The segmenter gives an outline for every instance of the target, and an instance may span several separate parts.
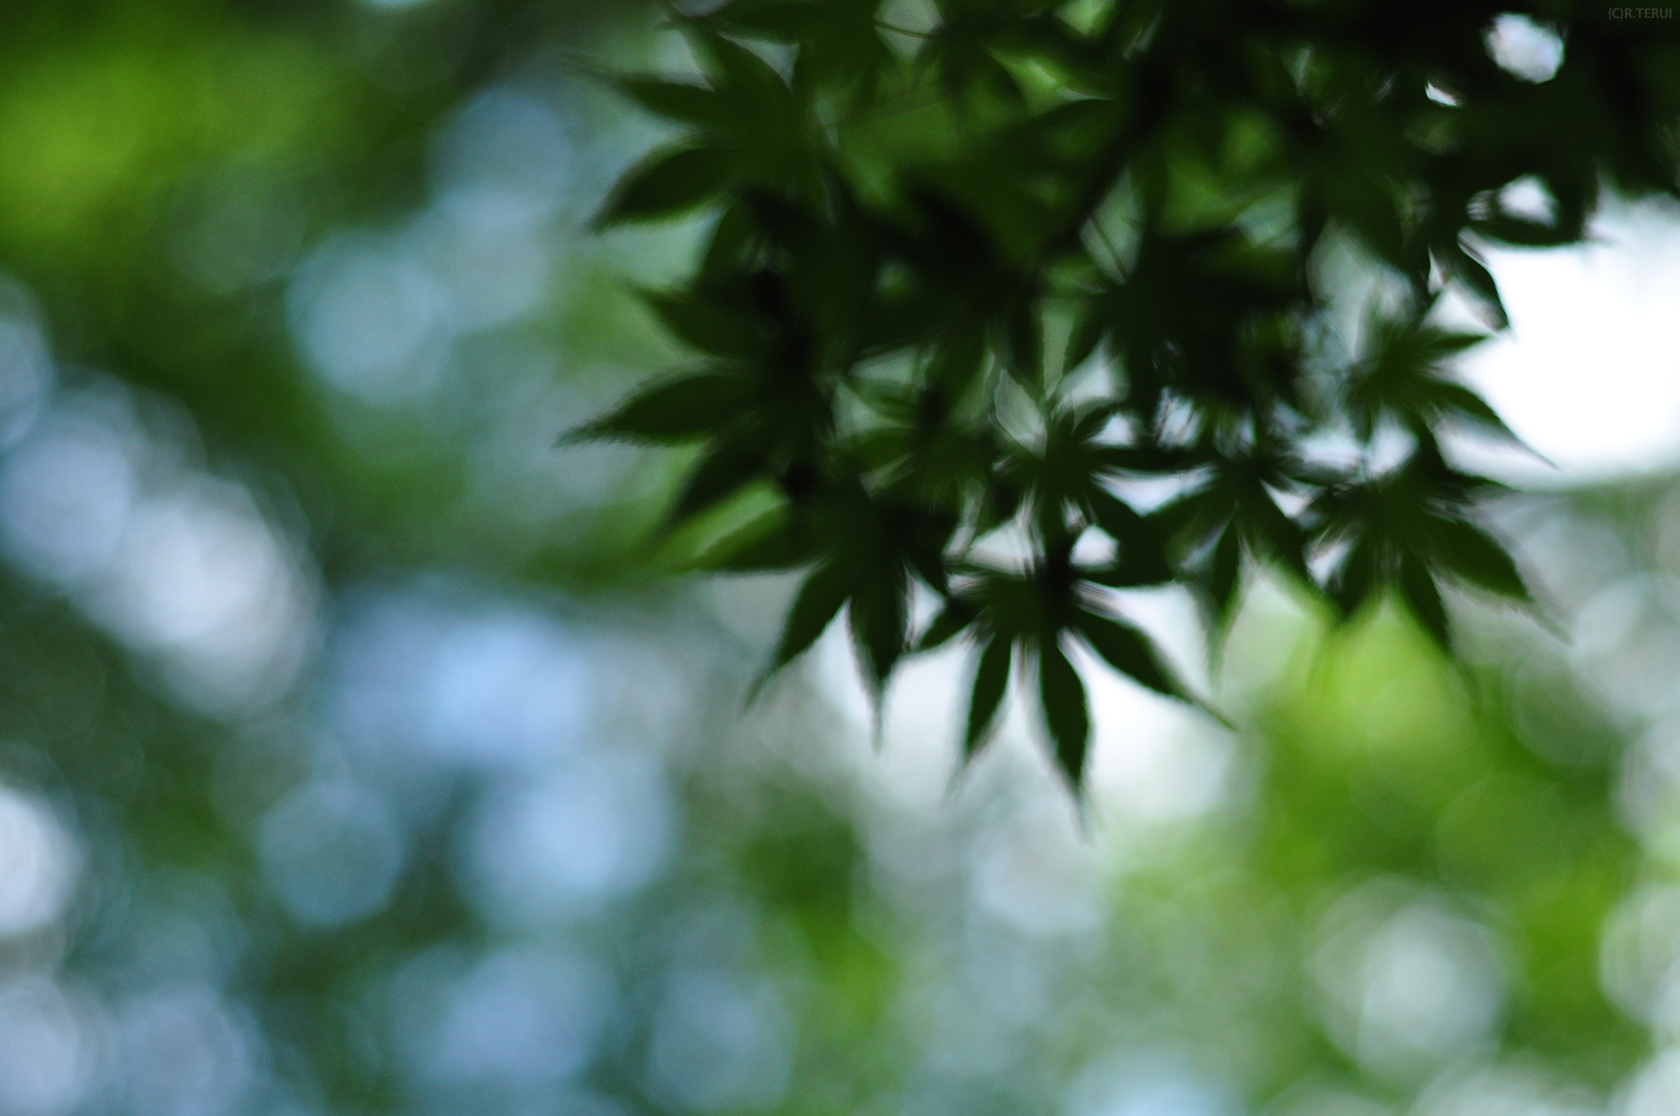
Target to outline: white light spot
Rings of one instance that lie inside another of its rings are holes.
[[[51,389],[53,377],[52,362],[39,326],[30,312],[27,297],[21,290],[0,279],[0,449],[14,445],[26,434],[38,416]]]
[[[771,1108],[779,1102],[786,1091],[790,1058],[790,1028],[778,996],[768,984],[751,987],[717,971],[694,970],[675,973],[658,1008],[648,1052],[648,1073],[652,1086],[677,1107],[708,1113]]]
[[[0,986],[0,1112],[8,1116],[58,1116],[75,1108],[88,1089],[94,1066],[94,1037],[83,1012],[53,982],[35,975]]]
[[[1470,351],[1462,364],[1467,377],[1520,437],[1557,466],[1556,470],[1525,455],[1482,453],[1470,462],[1518,484],[1554,485],[1670,469],[1680,458],[1680,323],[1671,309],[1680,303],[1680,222],[1672,210],[1611,205],[1593,225],[1594,243],[1547,251],[1492,249],[1486,254],[1512,321],[1512,331]]]
[[[265,877],[289,912],[304,925],[332,927],[370,916],[385,908],[402,866],[405,848],[393,817],[381,798],[345,782],[309,785],[281,802],[262,821],[259,842]]]
[[[13,560],[31,574],[64,587],[98,571],[108,562],[122,537],[135,496],[136,480],[132,449],[113,429],[87,416],[52,413],[0,466],[0,542]]]
[[[1601,1099],[1579,1084],[1551,1078],[1540,1064],[1516,1062],[1480,1068],[1467,1074],[1449,1073],[1432,1085],[1412,1110],[1414,1116],[1600,1116],[1604,1111]]]
[[[607,976],[595,966],[577,959],[518,949],[493,955],[449,983],[421,1074],[435,1083],[485,1083],[546,1091],[581,1070],[593,1055],[595,1040],[615,995]]]
[[[1193,725],[1190,713],[1170,706],[1165,699],[1139,692],[1129,682],[1105,675],[1107,665],[1083,661],[1092,708],[1095,746],[1089,778],[1093,800],[1101,804],[1103,816],[1131,826],[1150,826],[1198,819],[1221,808],[1229,798],[1233,757],[1231,741]]]
[[[524,225],[504,221],[492,198],[478,192],[452,195],[419,218],[406,239],[446,299],[449,327],[457,333],[469,333],[501,325],[523,316],[541,305],[548,290],[553,271],[553,250]]]
[[[1494,940],[1485,927],[1450,911],[1434,898],[1418,898],[1386,914],[1403,896],[1398,887],[1374,884],[1346,896],[1331,910],[1312,964],[1315,979],[1329,1002],[1328,1021],[1331,1038],[1374,1074],[1396,1080],[1411,1080],[1487,1041],[1503,1015],[1505,994],[1503,965]]]
[[[1225,1090],[1186,1071],[1181,1058],[1171,1051],[1132,1051],[1112,1063],[1093,1065],[1078,1076],[1070,1088],[1066,1109],[1070,1116],[1235,1116],[1237,1110]]]
[[[1427,98],[1436,103],[1449,107],[1457,107],[1462,103],[1459,99],[1433,83],[1427,83],[1425,91]]]
[[[556,625],[536,613],[507,612],[466,620],[435,651],[426,706],[432,722],[429,738],[448,750],[508,762],[554,755],[572,745],[585,720],[590,671],[582,650]]]
[[[128,1003],[119,1014],[117,1028],[128,1111],[154,1116],[218,1116],[233,1109],[249,1088],[253,1067],[249,1038],[226,1004],[209,987],[189,986],[150,993]]]
[[[291,681],[305,650],[313,609],[313,590],[288,548],[239,486],[204,480],[140,505],[133,512],[125,539],[93,609],[107,625],[139,649],[164,654],[182,694],[213,710],[277,697]]]
[[[561,120],[550,106],[533,96],[510,89],[493,89],[470,101],[441,134],[434,151],[433,170],[435,187],[445,206],[484,228],[527,229],[553,216],[565,197],[572,167],[572,151]]]
[[[1216,1116],[1225,1111],[1216,1097],[1192,1082],[1176,1080],[1167,1080],[1147,1083],[1128,1090],[1115,1097],[1109,1105],[1091,1114],[1091,1116]]]
[[[1054,796],[1039,796],[1005,826],[996,827],[976,849],[975,886],[981,905],[1023,931],[1037,935],[1077,932],[1101,925],[1103,912],[1099,900],[1100,863],[1097,848],[1075,831],[1065,802]]]
[[[1617,707],[1643,715],[1656,715],[1673,708],[1680,699],[1673,686],[1672,664],[1680,653],[1680,634],[1662,603],[1665,596],[1672,597],[1674,589],[1660,580],[1638,575],[1604,583],[1577,612],[1573,621],[1575,639],[1569,653],[1583,676]]]
[[[51,813],[36,801],[0,784],[0,939],[39,930],[57,919],[71,895],[80,869],[80,853]]]
[[[1670,1048],[1661,1052],[1636,1073],[1614,1109],[1616,1116],[1670,1116],[1680,1110],[1680,1050]]]
[[[1190,821],[1220,810],[1229,802],[1233,786],[1233,743],[1192,710],[1141,687],[1092,655],[1080,654],[1076,661],[1086,682],[1093,724],[1089,780],[1093,802],[1099,804],[1101,816],[1133,829]],[[1124,594],[1123,608],[1130,621],[1148,633],[1195,689],[1206,691],[1205,653],[1195,606],[1186,593],[1158,592]]]
[[[288,315],[293,335],[309,365],[329,384],[369,404],[381,406],[413,401],[430,393],[437,386],[449,347],[447,298],[434,279],[414,258],[386,243],[366,235],[346,234],[330,239],[306,260],[290,281]]]
[[[1658,1023],[1666,979],[1680,972],[1680,888],[1668,886],[1643,888],[1624,900],[1608,918],[1601,941],[1600,975],[1603,988],[1612,1001],[1636,1020]]]
[[[1404,911],[1372,938],[1359,975],[1363,988],[1360,1044],[1363,1060],[1381,1062],[1395,1054],[1418,1050],[1437,1057],[1447,1057],[1463,1043],[1479,1041],[1490,1031],[1501,1008],[1502,994],[1491,951],[1481,927],[1424,907]]]
[[[1499,208],[1507,214],[1543,224],[1551,224],[1556,218],[1556,201],[1546,186],[1538,177],[1530,175],[1512,181],[1499,191]]]
[[[1538,23],[1527,16],[1515,13],[1505,13],[1497,16],[1486,36],[1487,49],[1497,64],[1516,77],[1535,83],[1547,81],[1554,76],[1562,63],[1564,55],[1564,42],[1554,29]]]
[[[488,801],[467,839],[464,864],[470,885],[494,912],[522,920],[540,920],[593,910],[613,898],[632,893],[649,883],[668,856],[675,829],[674,802],[655,760],[626,752],[572,762],[540,782],[511,790]]]
[[[331,716],[340,736],[365,753],[411,756],[418,750],[440,760],[499,770],[513,765],[536,766],[574,749],[594,718],[599,698],[595,664],[576,636],[547,616],[500,603],[482,612],[463,611],[416,593],[391,593],[353,606],[339,636],[331,679]]]

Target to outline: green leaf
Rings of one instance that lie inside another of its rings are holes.
[[[739,376],[717,373],[703,373],[658,382],[640,390],[611,414],[587,424],[564,437],[565,442],[616,439],[655,444],[676,444],[711,435],[718,426],[738,416],[749,395],[749,385]]]
[[[770,661],[751,690],[751,695],[756,695],[768,679],[812,646],[830,625],[846,602],[855,582],[854,573],[833,562],[825,562],[810,573],[802,584],[785,620],[782,632]]]
[[[985,368],[986,348],[981,331],[969,329],[941,338],[936,343],[928,360],[926,373],[929,382],[943,390],[950,399],[959,400],[966,396]]]
[[[1239,531],[1233,524],[1222,531],[1212,549],[1206,586],[1221,632],[1232,617],[1240,585],[1243,553]]]
[[[689,347],[712,356],[739,359],[750,357],[763,349],[762,335],[753,322],[735,308],[691,291],[665,292],[643,291],[641,297],[669,332]]]
[[[1089,502],[1097,527],[1114,540],[1119,549],[1115,560],[1106,570],[1090,571],[1091,579],[1109,587],[1126,588],[1165,584],[1174,580],[1174,574],[1167,556],[1164,538],[1157,522],[1140,514],[1120,499],[1105,491],[1092,492]]]
[[[1025,299],[1012,313],[1005,329],[1005,349],[1009,373],[1030,390],[1035,393],[1044,380],[1044,341],[1042,321],[1036,303]]]
[[[1478,394],[1464,385],[1445,381],[1437,381],[1428,385],[1426,398],[1429,406],[1440,418],[1460,420],[1518,446],[1527,447],[1488,403]]]
[[[1379,557],[1376,545],[1368,538],[1360,538],[1351,545],[1338,566],[1328,588],[1329,599],[1336,605],[1340,617],[1345,621],[1354,616],[1380,583]]]
[[[1442,519],[1435,528],[1438,560],[1447,572],[1482,588],[1525,604],[1534,604],[1534,599],[1515,561],[1504,546],[1484,531],[1469,522],[1455,519]]]
[[[628,171],[614,188],[593,222],[596,229],[603,229],[623,224],[659,220],[684,214],[717,197],[735,180],[738,155],[731,151],[712,147],[683,147],[656,151]]]
[[[762,573],[788,570],[810,562],[814,556],[809,536],[784,516],[763,516],[760,520],[746,524],[698,557],[691,565],[692,569],[718,573]]]
[[[857,654],[873,698],[878,704],[887,681],[907,647],[906,580],[900,567],[867,575],[860,579],[847,613]]]
[[[1088,757],[1090,721],[1086,690],[1076,670],[1057,643],[1051,640],[1039,646],[1039,682],[1041,706],[1053,748],[1056,764],[1075,793],[1082,793]]]
[[[689,472],[667,517],[667,525],[674,526],[731,496],[749,482],[765,475],[763,458],[747,446],[728,440],[721,440],[710,445]]]
[[[1450,656],[1453,652],[1448,619],[1438,586],[1425,561],[1418,555],[1409,553],[1401,557],[1398,580],[1398,584],[1402,598],[1409,609],[1440,648]]]
[[[963,753],[965,764],[973,759],[984,746],[992,731],[1005,695],[1014,652],[1012,640],[995,636],[985,644],[978,657],[964,737]]]
[[[696,28],[695,35],[702,57],[709,62],[708,75],[713,87],[733,101],[738,112],[763,114],[785,109],[790,100],[789,89],[781,74],[760,56],[734,40],[710,31]]]
[[[1421,434],[1444,419],[1460,418],[1516,442],[1516,438],[1486,403],[1468,388],[1451,380],[1450,359],[1487,339],[1484,335],[1446,331],[1426,319],[1434,305],[1434,300],[1399,318],[1385,318],[1374,308],[1365,320],[1366,353],[1351,373],[1346,402],[1356,435],[1368,441],[1379,422],[1388,417]]]
[[[734,278],[742,272],[752,258],[759,233],[754,215],[745,199],[738,197],[725,205],[714,226],[695,279],[696,286]]]
[[[978,611],[968,602],[960,598],[952,598],[929,625],[917,642],[915,648],[918,653],[932,650],[942,646],[973,625],[978,617]]]
[[[644,77],[626,77],[616,80],[618,89],[653,114],[683,123],[703,127],[715,126],[724,119],[723,109],[716,91],[698,84]]]
[[[1094,305],[1077,320],[1069,338],[1063,358],[1063,374],[1071,373],[1081,367],[1094,355],[1104,339],[1108,326],[1102,314],[1101,305]]]
[[[746,485],[729,498],[654,535],[650,567],[663,573],[683,573],[701,570],[744,572],[767,567],[754,563],[747,555],[773,548],[775,539],[793,542],[796,535],[786,505],[770,482],[762,480]],[[777,565],[788,568],[809,564],[810,558],[795,558]]]
[[[1160,655],[1151,639],[1136,628],[1120,620],[1084,609],[1077,620],[1079,633],[1104,661],[1114,669],[1155,692],[1189,703],[1198,704]]]

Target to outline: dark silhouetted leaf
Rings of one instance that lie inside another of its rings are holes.
[[[1148,636],[1123,621],[1088,610],[1079,615],[1078,628],[1080,634],[1107,664],[1134,681],[1158,693],[1184,701],[1195,701],[1162,659]]]
[[[825,562],[810,573],[803,583],[791,606],[771,660],[760,678],[759,685],[812,646],[828,627],[845,604],[855,582],[855,574],[831,562]]]
[[[1515,561],[1503,545],[1475,525],[1459,520],[1441,520],[1435,529],[1439,542],[1438,560],[1445,571],[1486,590],[1528,604],[1533,604],[1532,595]]]
[[[678,122],[703,127],[716,126],[728,118],[716,92],[708,87],[691,83],[632,77],[620,79],[617,83],[620,90],[650,112]]]
[[[1038,649],[1040,701],[1056,764],[1075,792],[1082,792],[1087,764],[1090,732],[1090,721],[1086,690],[1074,667],[1056,642],[1049,642]]]
[[[974,624],[979,614],[971,604],[962,598],[951,598],[930,624],[916,644],[916,652],[930,651],[944,645]]]
[[[1575,22],[1559,74],[1535,84],[1500,69],[1485,47],[1491,8],[1440,6],[1401,18],[1362,4],[1237,5],[936,0],[926,27],[899,29],[878,0],[724,0],[668,13],[692,44],[699,79],[624,78],[623,94],[687,132],[629,172],[604,205],[602,226],[707,211],[714,219],[689,278],[645,298],[666,331],[705,362],[700,375],[654,385],[582,434],[704,444],[673,502],[668,531],[723,530],[705,561],[724,569],[812,568],[783,642],[796,653],[844,606],[865,680],[877,699],[903,658],[967,635],[981,648],[965,749],[971,755],[995,714],[1014,655],[1033,656],[1058,767],[1079,787],[1090,733],[1084,692],[1063,641],[1084,640],[1106,664],[1162,694],[1193,700],[1142,633],[1096,608],[1103,590],[1178,584],[1198,600],[1213,648],[1237,613],[1249,568],[1278,569],[1349,617],[1382,601],[1407,609],[1443,648],[1451,644],[1441,585],[1474,587],[1531,606],[1517,563],[1481,525],[1478,502],[1499,486],[1451,467],[1439,448],[1442,431],[1463,429],[1517,442],[1493,408],[1458,377],[1457,365],[1484,336],[1447,327],[1436,311],[1451,288],[1500,330],[1508,320],[1479,244],[1564,245],[1585,236],[1603,183],[1680,198],[1680,157],[1669,128],[1680,97],[1657,26]],[[1387,311],[1369,316],[1350,360],[1323,263],[1326,236],[1350,264],[1399,281]],[[933,594],[933,619],[908,648],[910,589]],[[1546,213],[1522,212],[1513,183],[1544,184]]]
[[[596,228],[606,228],[621,224],[661,219],[684,214],[717,197],[735,177],[736,157],[732,152],[715,148],[680,148],[656,153],[625,173],[595,219]]]
[[[849,619],[854,642],[866,681],[875,700],[879,702],[882,689],[907,647],[906,586],[901,572],[889,571],[885,575],[865,579],[858,586],[849,610]]]
[[[588,424],[566,437],[571,440],[619,439],[642,442],[672,444],[709,436],[718,426],[738,416],[749,394],[749,385],[738,376],[715,373],[704,373],[656,383],[638,392],[609,415]]]
[[[985,643],[978,656],[964,736],[963,751],[965,762],[972,760],[984,745],[991,732],[1006,694],[1009,675],[1013,659],[1013,643],[1007,638],[994,638]]]
[[[1398,581],[1401,595],[1408,608],[1444,652],[1451,653],[1451,639],[1448,620],[1438,586],[1426,563],[1415,554],[1405,554],[1400,561]]]

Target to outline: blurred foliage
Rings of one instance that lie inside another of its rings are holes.
[[[1495,502],[1433,452],[1440,423],[1492,424],[1450,371],[1469,338],[1431,314],[1441,279],[1419,254],[1542,235],[1481,195],[1534,172],[1559,204],[1545,237],[1576,238],[1598,191],[1674,185],[1652,126],[1673,92],[1667,29],[1525,8],[1566,32],[1567,55],[1548,82],[1514,78],[1485,53],[1490,8],[981,6],[735,3],[698,20],[625,3],[323,0],[15,0],[0,13],[0,294],[0,1116],[198,1116],[1039,1113],[1169,1116],[1670,1112],[1680,1100],[1663,1061],[1680,1031],[1679,754],[1668,740],[1680,511],[1666,481]],[[1210,693],[1235,730],[1051,655],[1027,682],[1048,687],[1062,773],[1086,783],[1077,813],[1017,719],[1018,670],[1069,626],[1123,674],[1177,693],[1165,655],[1109,611],[1109,588],[1189,584],[1224,634]],[[1466,597],[1453,664],[1382,580],[1314,582],[1307,551],[1336,530],[1387,554],[1438,546],[1427,572],[1512,591],[1511,569],[1474,526],[1491,515],[1584,638],[1567,650]],[[1340,352],[1300,225],[1317,204],[1324,244],[1355,242],[1397,293]],[[848,600],[872,689],[904,658],[930,588],[947,607],[879,713],[877,753],[817,637]],[[635,396],[607,422],[702,444],[665,456],[555,443],[653,368],[689,359],[700,377]],[[588,231],[604,197],[612,212],[723,209],[665,230]],[[658,134],[594,75],[686,68],[624,87],[687,128]],[[1359,463],[1330,478],[1300,440],[1341,422]],[[1122,482],[1207,472],[1206,482],[1153,509]],[[807,577],[672,578],[697,564],[813,567]],[[818,648],[741,716],[761,663]],[[1427,530],[1372,542],[1369,514],[1388,500]],[[974,655],[980,679],[945,716],[950,653]],[[684,152],[657,173],[610,184],[650,142]],[[1030,546],[981,550],[977,532],[1019,522]],[[1133,168],[1090,162],[1122,128]],[[1062,597],[1046,598],[1037,577],[1059,561]]]

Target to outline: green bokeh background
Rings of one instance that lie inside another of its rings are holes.
[[[0,1112],[177,1114],[1044,1113],[1097,1116],[1659,1113],[1680,1110],[1680,1075],[1662,1052],[1680,1031],[1677,754],[1661,721],[1680,504],[1663,481],[1516,498],[1495,509],[1565,616],[1585,618],[1573,644],[1476,601],[1457,601],[1474,636],[1458,670],[1400,615],[1382,610],[1343,628],[1262,575],[1211,682],[1238,729],[1160,711],[1098,737],[1112,768],[1083,819],[1050,777],[1024,715],[953,791],[955,674],[933,670],[901,681],[878,755],[844,680],[844,651],[820,649],[743,716],[740,703],[791,587],[782,579],[695,582],[646,540],[678,460],[611,447],[556,449],[555,437],[676,356],[629,292],[682,266],[695,230],[582,231],[616,171],[658,136],[590,78],[599,65],[681,65],[641,4],[440,0],[384,9],[347,0],[13,0],[0,15],[0,266],[7,272],[0,529]],[[307,339],[323,298],[368,297],[370,345],[409,345],[410,360],[313,355]],[[97,554],[99,469],[42,455],[74,434],[118,446],[132,473]],[[426,254],[443,228],[489,231],[477,262]],[[221,592],[239,605],[207,628],[190,620]],[[450,307],[486,290],[492,308],[469,322]],[[417,303],[378,300],[432,274]],[[509,310],[492,297],[523,266]]]

